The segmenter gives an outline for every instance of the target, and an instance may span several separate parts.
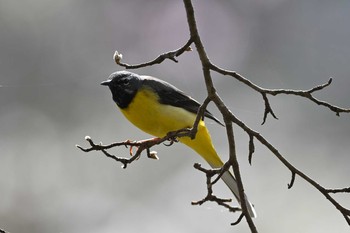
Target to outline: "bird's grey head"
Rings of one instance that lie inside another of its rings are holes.
[[[113,73],[112,73],[107,80],[102,82],[101,85],[108,86],[111,91],[113,99],[117,104],[120,108],[126,108],[132,100],[133,98],[136,94],[142,82],[142,80],[140,76],[134,73],[126,71],[118,71]]]

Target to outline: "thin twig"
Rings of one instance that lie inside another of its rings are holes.
[[[280,94],[284,94],[300,96],[308,99],[317,104],[328,108],[332,111],[338,116],[342,113],[350,113],[350,108],[344,108],[333,105],[325,101],[322,101],[312,96],[314,92],[322,90],[327,87],[332,83],[332,77],[325,83],[317,86],[308,90],[299,90],[277,89],[268,89],[260,87],[236,72],[223,69],[213,64],[210,64],[210,68],[215,71],[223,75],[228,75],[247,85],[249,87],[258,92],[262,94],[265,102],[265,110],[263,124],[266,119],[266,114],[271,113],[273,117],[277,119],[272,110],[267,98],[266,94],[271,94],[269,95],[275,96]]]
[[[240,223],[244,216],[243,212],[235,222],[231,223],[232,226],[237,225]]]
[[[325,190],[329,193],[350,193],[350,187],[346,187],[348,188],[334,189],[327,189]]]
[[[254,137],[251,135],[249,135],[249,145],[248,160],[250,165],[252,165],[252,157],[254,152],[255,152]]]
[[[208,96],[201,105],[198,110],[197,113],[195,121],[191,129],[190,135],[188,135],[192,138],[190,139],[194,139],[197,132],[198,126],[201,120],[203,120],[205,112],[206,109],[208,104],[209,104],[211,100]]]
[[[278,119],[276,115],[275,114],[272,109],[268,98],[267,97],[266,93],[262,92],[264,93],[260,93],[262,94],[265,105],[265,108],[263,116],[263,120],[262,125],[265,124],[268,114],[270,114],[276,119]]]
[[[208,201],[217,203],[219,205],[224,207],[230,211],[231,212],[241,211],[241,208],[235,207],[233,207],[226,203],[232,202],[232,199],[228,199],[220,198],[213,194],[213,192],[212,187],[216,180],[212,181],[213,176],[219,175],[218,176],[222,175],[222,169],[207,169],[203,168],[200,164],[196,163],[195,165],[194,163],[194,168],[201,171],[206,174],[207,194],[204,198],[198,201],[192,201],[191,204],[194,205],[201,205]]]
[[[117,51],[115,51],[115,53],[113,57],[116,63],[121,66],[126,68],[127,69],[135,69],[162,63],[164,60],[169,59],[177,63],[179,61],[175,58],[187,51],[192,51],[191,47],[190,46],[193,42],[191,38],[183,45],[183,46],[176,50],[170,51],[166,53],[164,53],[160,55],[156,58],[148,62],[132,65],[125,63],[122,62],[122,54],[121,54]]]
[[[292,173],[292,174],[290,183],[287,185],[288,189],[291,189],[294,184],[295,180],[296,174],[293,170]]]

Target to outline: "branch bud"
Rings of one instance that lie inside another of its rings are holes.
[[[122,59],[123,55],[117,51],[116,50],[113,56],[114,61],[118,64],[120,64],[120,63]]]

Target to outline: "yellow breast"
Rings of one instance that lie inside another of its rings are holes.
[[[192,127],[195,120],[196,115],[181,108],[168,105],[160,104],[158,100],[159,97],[154,92],[147,88],[141,88],[137,93],[132,101],[127,108],[121,110],[127,119],[136,126],[145,132],[157,137],[161,137],[165,136],[168,132],[188,127]]]

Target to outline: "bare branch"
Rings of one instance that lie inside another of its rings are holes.
[[[239,191],[240,195],[242,210],[245,216],[251,231],[252,232],[258,232],[251,217],[248,212],[247,202],[245,201],[245,197],[243,185],[240,174],[238,162],[236,156],[235,145],[235,141],[234,141],[232,124],[223,113],[227,109],[217,94],[213,84],[210,72],[210,61],[207,55],[199,35],[194,14],[194,9],[191,0],[183,0],[185,7],[187,19],[191,37],[196,47],[200,60],[201,60],[203,73],[208,93],[208,97],[211,98],[222,113],[223,114],[229,141],[230,157],[229,161],[233,168],[234,174],[236,178]]]
[[[276,89],[263,89],[264,92],[272,95],[275,96],[279,94],[286,94],[300,96],[306,98],[310,100],[318,105],[323,106],[328,108],[332,111],[336,113],[337,117],[338,116],[342,113],[349,113],[350,109],[348,108],[342,108],[331,104],[325,101],[323,101],[319,100],[311,95],[315,92],[322,90],[327,87],[332,83],[332,78],[330,78],[327,83],[322,84],[308,90],[296,90]]]
[[[263,124],[265,122],[267,114],[270,113],[277,119],[272,110],[268,101],[266,94],[271,94],[269,95],[275,96],[281,94],[293,95],[300,96],[306,98],[310,100],[318,105],[323,106],[328,108],[332,111],[338,116],[342,113],[350,113],[350,108],[342,108],[331,104],[325,101],[319,100],[311,95],[315,92],[322,90],[327,87],[332,83],[332,78],[329,79],[327,83],[322,84],[308,90],[299,90],[277,89],[267,89],[260,87],[249,80],[245,78],[236,72],[222,69],[218,67],[213,64],[210,64],[211,69],[221,74],[230,76],[245,84],[249,87],[258,92],[262,94],[265,102],[265,108]]]
[[[249,145],[248,160],[250,165],[252,165],[252,157],[255,150],[254,139],[255,138],[251,135],[249,135]]]
[[[231,226],[238,225],[240,223],[244,216],[243,212],[235,222],[231,223]]]
[[[219,205],[224,207],[230,211],[231,212],[241,211],[241,208],[235,207],[233,207],[226,203],[231,202],[232,202],[232,199],[226,199],[220,198],[214,195],[213,194],[212,185],[217,181],[217,177],[213,182],[212,178],[217,175],[219,178],[223,174],[224,170],[223,168],[219,169],[206,169],[201,166],[201,164],[196,163],[195,165],[194,163],[194,168],[206,174],[207,194],[204,198],[198,201],[192,201],[191,204],[194,205],[201,205],[208,201],[212,202],[216,202]]]
[[[294,183],[295,177],[297,175],[303,179],[315,188],[325,196],[335,207],[335,208],[339,210],[344,217],[348,224],[350,225],[350,210],[345,208],[341,205],[330,195],[330,191],[322,187],[322,186],[299,170],[286,160],[278,150],[261,135],[247,126],[240,120],[234,115],[230,113],[231,120],[245,131],[250,137],[252,136],[256,138],[260,143],[266,147],[292,172],[292,177],[291,182],[288,186],[288,188],[291,188]]]
[[[95,144],[89,135],[84,138],[89,142],[90,146],[89,148],[84,148],[77,144],[76,147],[85,152],[96,151],[101,151],[108,157],[114,160],[123,164],[123,168],[127,168],[127,165],[138,159],[143,151],[146,150],[148,158],[158,159],[155,151],[150,151],[150,148],[156,145],[158,145],[167,141],[170,141],[170,144],[177,142],[177,138],[192,135],[192,129],[181,129],[176,131],[170,132],[163,138],[154,138],[138,141],[132,141],[128,140],[120,142],[116,142],[108,145]],[[130,147],[130,153],[131,157],[129,158],[122,157],[118,157],[107,152],[107,150],[119,146]],[[132,150],[133,147],[137,147],[137,151],[133,155]],[[195,131],[198,129],[194,129]]]
[[[176,50],[167,52],[160,55],[156,58],[155,59],[148,62],[143,63],[134,65],[130,65],[126,63],[121,62],[122,58],[122,54],[121,54],[116,51],[115,52],[113,58],[117,64],[128,69],[135,69],[162,63],[165,59],[169,59],[177,63],[179,61],[175,58],[187,51],[192,51],[191,47],[190,46],[193,42],[191,38],[183,46]]]
[[[288,185],[288,189],[291,189],[294,184],[295,180],[296,173],[292,171],[292,174],[290,183]]]
[[[350,193],[350,187],[346,188],[338,189],[327,189],[326,191],[329,193]]]
[[[190,139],[194,139],[197,132],[198,125],[200,121],[204,119],[204,114],[208,104],[209,104],[211,100],[208,96],[200,107],[199,107],[195,121],[192,128],[191,127],[191,132],[189,136],[192,138]]]
[[[278,119],[274,113],[271,107],[268,99],[266,93],[260,93],[262,94],[265,105],[265,108],[264,112],[262,126],[266,121],[268,113],[269,114],[270,114],[276,119]]]

